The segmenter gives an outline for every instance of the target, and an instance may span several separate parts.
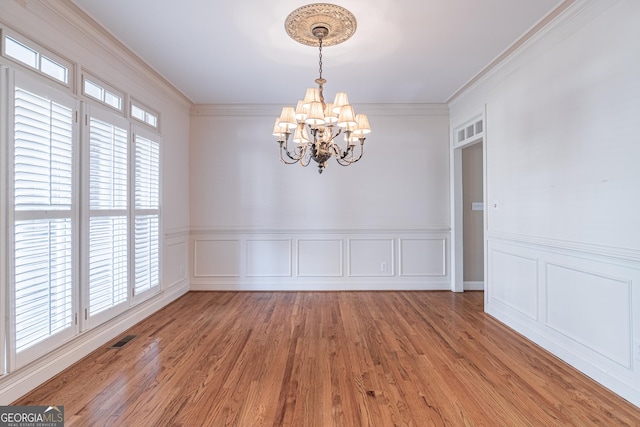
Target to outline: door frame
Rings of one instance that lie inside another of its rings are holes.
[[[483,212],[483,225],[484,289],[487,290],[488,276],[487,237],[488,222],[487,181],[487,146],[486,105],[482,112],[451,130],[450,174],[450,181],[451,243],[450,255],[451,261],[451,292],[464,292],[464,259],[463,218],[464,212],[463,208],[462,149],[483,142],[483,158],[482,162],[484,211]]]

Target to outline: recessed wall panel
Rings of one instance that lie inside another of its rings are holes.
[[[276,239],[272,240],[247,240],[247,277],[280,277],[291,276],[292,265],[291,258],[291,240],[287,239]]]
[[[349,276],[356,276],[374,277],[379,276],[393,276],[393,262],[394,258],[393,243],[393,239],[351,239],[349,242]]]
[[[194,243],[194,277],[235,277],[240,275],[240,259],[239,242],[236,240],[196,240]]]
[[[172,244],[167,244],[163,256],[163,272],[165,285],[170,285],[186,278],[187,276],[188,257],[187,242],[180,242]]]
[[[492,277],[489,290],[489,297],[503,303],[534,320],[538,320],[538,307],[537,260],[534,258],[530,258],[510,253],[494,250],[491,253],[492,270]]]
[[[444,239],[400,239],[400,276],[446,276],[446,245]]]
[[[338,239],[332,240],[298,240],[298,276],[303,277],[338,277],[342,276],[342,241]]]
[[[606,357],[626,367],[631,367],[631,283],[624,280],[560,265],[546,264],[546,289],[547,325],[553,329],[588,347]]]

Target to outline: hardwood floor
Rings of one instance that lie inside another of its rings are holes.
[[[66,426],[398,426],[539,426],[640,425],[640,410],[583,375],[482,312],[483,293],[417,292],[191,292],[126,332],[139,336],[121,349],[102,348],[14,404],[23,405],[65,405]]]

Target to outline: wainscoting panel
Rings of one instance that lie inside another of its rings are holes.
[[[631,368],[631,282],[590,272],[579,270],[573,267],[551,264],[546,264],[546,322],[549,327],[584,345],[627,368]]]
[[[524,256],[511,249],[511,253],[502,248],[499,250],[494,248],[490,251],[489,262],[492,274],[492,285],[489,289],[489,299],[498,301],[526,316],[533,320],[538,320],[538,271],[536,258]]]
[[[165,245],[163,253],[163,277],[164,287],[171,286],[188,278],[187,274],[188,262],[188,234],[184,238],[177,241],[165,241]]]
[[[194,241],[193,270],[193,277],[236,277],[240,276],[240,244],[239,240],[203,240]]]
[[[628,249],[590,245],[580,242],[558,241],[537,237],[488,232],[488,251],[489,261],[486,311],[498,319],[542,346],[575,367],[634,403],[640,406],[640,252]]]
[[[298,277],[341,277],[343,274],[343,260],[342,241],[339,239],[300,239],[298,242],[298,249],[297,253],[298,259]]]
[[[247,277],[288,277],[292,275],[291,244],[291,239],[275,239],[271,240],[247,240],[247,253],[246,258],[247,266],[246,273]]]
[[[196,229],[191,232],[192,263],[190,271],[191,290],[447,290],[451,289],[449,269],[450,263],[447,250],[450,234],[449,230],[436,229],[432,230],[265,230]]]
[[[399,272],[400,276],[446,276],[447,272],[446,265],[446,239],[400,239],[400,246],[399,250],[401,263]]]
[[[349,276],[354,277],[366,277],[393,276],[394,272],[394,239],[359,239],[351,239],[348,241],[349,249]]]

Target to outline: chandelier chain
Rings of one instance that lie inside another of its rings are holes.
[[[322,65],[323,65],[322,58],[323,58],[322,53],[322,43],[323,41],[321,36],[319,39],[319,78],[322,79],[322,74],[323,70]]]

